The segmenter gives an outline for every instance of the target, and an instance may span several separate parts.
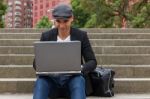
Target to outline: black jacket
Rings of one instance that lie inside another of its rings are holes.
[[[82,54],[81,62],[83,66],[82,72],[85,73],[87,73],[94,70],[95,69],[97,64],[96,59],[90,44],[89,40],[87,36],[87,33],[84,31],[78,30],[80,29],[71,28],[70,33],[70,37],[71,41],[77,41],[75,40],[81,41],[81,56]],[[43,41],[57,41],[58,30],[59,29],[56,28],[52,29],[48,31],[42,33],[41,38],[40,40]],[[35,62],[34,60],[33,65],[34,69],[36,69]],[[83,64],[83,60],[84,58],[84,62]]]

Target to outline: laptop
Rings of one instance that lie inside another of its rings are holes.
[[[77,74],[81,73],[81,42],[79,41],[60,42],[55,41],[38,41],[34,43],[35,60],[36,68],[36,74]]]

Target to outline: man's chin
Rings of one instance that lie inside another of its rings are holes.
[[[67,29],[59,29],[59,31],[63,32],[67,32]]]

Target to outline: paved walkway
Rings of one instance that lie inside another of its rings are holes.
[[[150,94],[116,94],[115,96],[110,98],[98,97],[89,97],[86,99],[150,99]],[[0,94],[0,99],[32,99],[32,94],[11,94],[7,93],[9,94]]]

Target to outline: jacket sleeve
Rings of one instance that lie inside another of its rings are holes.
[[[87,73],[94,70],[96,68],[97,64],[97,62],[93,51],[91,45],[89,41],[89,39],[87,35],[87,33],[83,33],[82,42],[81,52],[85,62],[83,65],[82,63],[83,67],[82,72],[85,73]]]

